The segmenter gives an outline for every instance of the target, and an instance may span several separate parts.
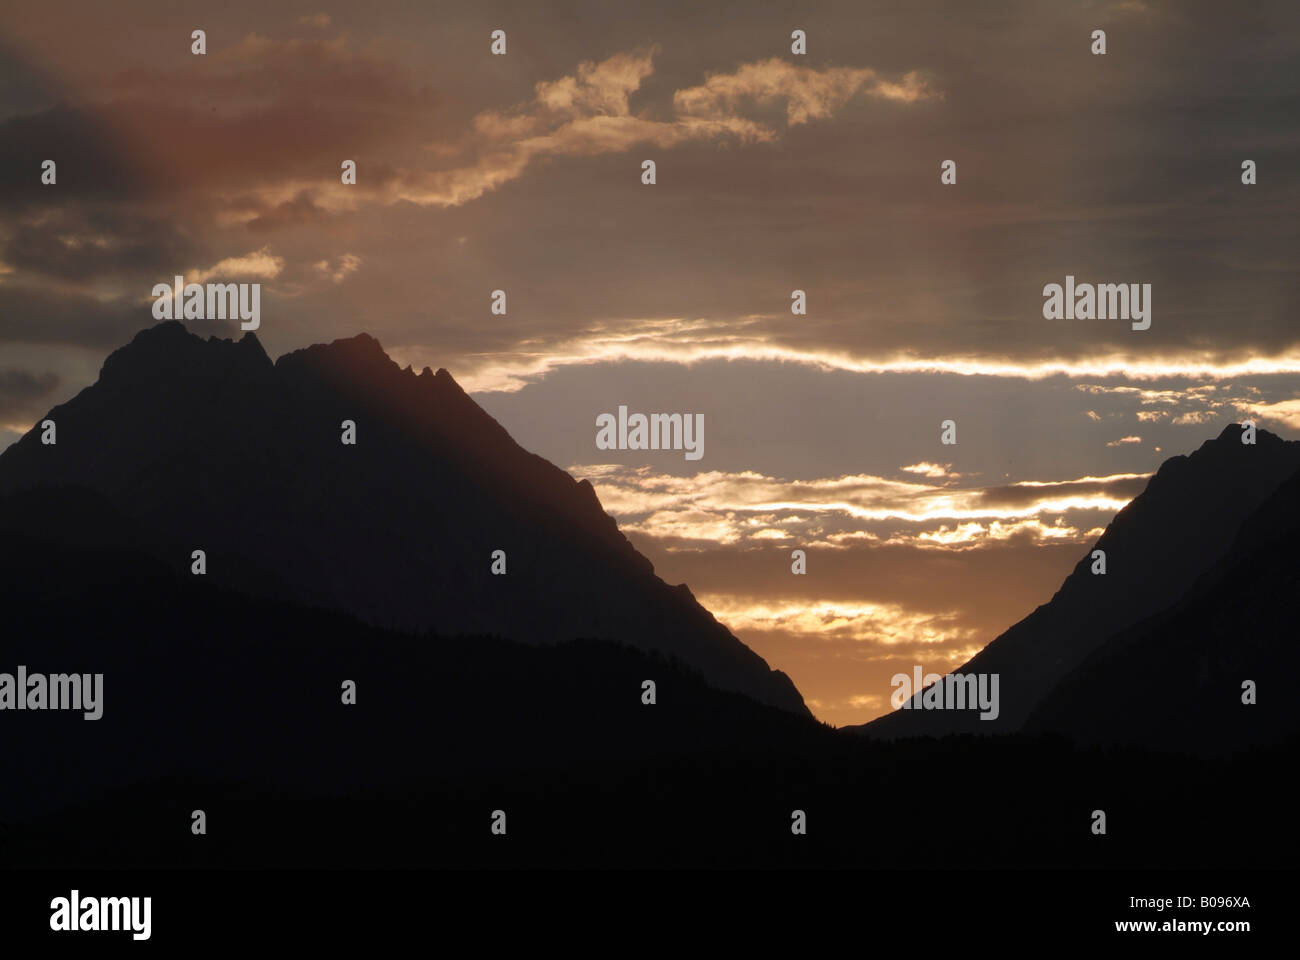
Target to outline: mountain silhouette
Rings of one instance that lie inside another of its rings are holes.
[[[1241,443],[1242,427],[1233,423],[1190,455],[1166,459],[1142,492],[1116,515],[1052,598],[987,645],[981,652],[953,672],[999,674],[1000,715],[983,721],[976,710],[900,710],[849,730],[887,739],[957,733],[991,734],[1018,730],[1061,681],[1119,633],[1132,629],[1180,602],[1204,576],[1224,562],[1249,520],[1267,532],[1273,516],[1287,507],[1271,497],[1300,467],[1300,444],[1258,429],[1255,445]],[[1097,698],[1087,716],[1101,724],[1097,732],[1125,723],[1130,705],[1140,711],[1140,700],[1116,699],[1121,690],[1134,697],[1133,683],[1114,671],[1102,673],[1090,668],[1087,696]],[[1158,662],[1162,656],[1189,663],[1203,621],[1191,614],[1157,656],[1152,645],[1139,645]],[[1199,595],[1192,610],[1223,620],[1233,594]],[[1092,574],[1094,550],[1105,552],[1106,574]],[[1077,712],[1069,730],[1080,734],[1089,724]],[[1240,684],[1232,673],[1217,678],[1220,682]],[[1059,704],[1044,715],[1062,718]],[[1161,683],[1148,671],[1144,682]],[[1107,710],[1114,715],[1103,724],[1100,718]],[[1281,570],[1296,570],[1293,560]],[[1153,687],[1143,696],[1158,696]]]
[[[1139,744],[1155,749],[1200,753],[1237,750],[1245,745],[1279,743],[1300,733],[1300,702],[1290,685],[1300,669],[1300,645],[1295,642],[1296,598],[1300,591],[1300,567],[1293,553],[1300,538],[1300,472],[1296,472],[1247,518],[1229,550],[1172,607],[1108,639],[1082,662],[1037,706],[1024,728],[1031,733],[1060,733],[1084,744]],[[1243,702],[1247,680],[1254,684],[1254,703]]]
[[[812,719],[716,688],[678,661],[601,640],[526,645],[498,637],[410,635],[367,625],[344,613],[251,596],[156,559],[135,524],[92,491],[50,487],[0,498],[0,608],[5,611],[0,647],[6,669],[104,672],[104,715],[92,723],[69,711],[5,711],[5,777],[0,778],[0,866],[7,868],[435,867],[901,868],[1286,866],[1296,861],[1300,834],[1289,828],[1290,782],[1300,740],[1200,762],[1143,750],[1080,749],[1058,736],[955,737],[888,743],[836,731]],[[1086,827],[1100,801],[1121,825],[1100,845]],[[508,843],[488,831],[489,812],[510,814]],[[805,810],[813,826],[807,836],[791,835],[791,812]],[[344,677],[357,683],[356,705],[339,702]],[[194,810],[206,812],[209,835],[191,834]],[[657,681],[657,704],[642,703],[642,682]],[[954,806],[953,784],[982,784]],[[935,823],[952,823],[963,835],[959,844]],[[1206,829],[1205,810],[1216,812],[1216,829]]]
[[[601,640],[526,645],[498,637],[411,635],[367,625],[346,614],[228,589],[157,558],[139,528],[91,490],[49,487],[0,498],[0,608],[5,611],[0,647],[6,669],[104,672],[104,715],[91,723],[68,711],[5,711],[5,777],[0,779],[0,865],[6,868],[405,867],[832,867],[871,868],[1267,866],[1294,864],[1300,837],[1289,825],[1289,782],[1300,740],[1203,762],[1142,750],[1081,750],[1059,736],[954,737],[887,743],[836,731],[809,718],[716,688],[678,661]],[[1086,826],[1099,797],[1123,827],[1099,845]],[[488,833],[489,812],[509,811],[509,841]],[[792,809],[807,811],[813,829],[804,837],[789,831]],[[356,705],[339,702],[344,677],[357,683]],[[955,808],[953,783],[982,783]],[[209,835],[191,834],[194,810],[206,812]],[[657,704],[642,703],[642,681],[657,681]],[[947,821],[963,832],[961,844],[933,826]],[[1206,830],[1206,809],[1216,811],[1218,828]]]
[[[97,382],[46,415],[56,423],[57,444],[44,445],[36,428],[0,454],[0,495],[55,488],[78,488],[102,498],[132,529],[133,544],[170,569],[188,574],[193,550],[206,551],[207,583],[270,599],[337,610],[378,627],[443,635],[495,635],[532,643],[555,643],[582,638],[608,639],[679,659],[719,687],[804,716],[810,716],[790,678],[770,667],[700,606],[685,585],[667,586],[603,510],[592,487],[523,449],[443,371],[399,369],[374,338],[364,334],[293,352],[272,363],[252,332],[235,341],[197,337],[173,320],[146,330],[106,359]],[[341,443],[344,420],[355,423],[356,445]],[[492,574],[493,554],[505,552],[505,574]]]
[[[100,383],[54,411],[59,444],[0,459],[0,475],[10,485],[32,458],[54,455],[0,499],[0,670],[104,673],[102,717],[90,722],[74,711],[4,711],[6,777],[0,779],[0,865],[7,867],[732,867],[1128,867],[1285,866],[1295,861],[1300,835],[1286,828],[1298,738],[1202,761],[1134,746],[1117,751],[1078,746],[1058,733],[1076,720],[1103,729],[1064,702],[1039,733],[884,742],[835,730],[800,712],[728,689],[686,657],[596,638],[524,643],[503,635],[392,629],[416,604],[363,619],[301,576],[312,548],[364,578],[407,527],[339,548],[334,539],[409,509],[408,525],[473,540],[469,514],[450,505],[433,514],[423,486],[378,471],[399,462],[426,486],[470,491],[477,511],[515,496],[543,506],[576,489],[574,501],[532,522],[561,539],[566,564],[583,549],[625,562],[604,579],[653,596],[655,577],[581,487],[480,424],[481,413],[455,389],[438,414],[405,412],[400,383],[437,384],[376,361],[372,389],[337,390],[325,376],[292,374],[296,362],[318,371],[342,350],[377,354],[377,344],[351,341],[272,366],[253,340],[201,342],[173,328],[144,335],[139,359],[115,355]],[[1240,610],[1261,606],[1284,579],[1262,580],[1251,596],[1252,561],[1272,570],[1296,532],[1295,481],[1258,506],[1203,581],[1210,606],[1188,617],[1221,616],[1227,638]],[[359,443],[379,442],[374,472],[362,460],[331,462],[339,420],[356,419]],[[210,544],[208,576],[190,574],[191,523]],[[1087,830],[1090,812],[1103,803],[1117,825],[1103,844]],[[499,460],[542,477],[534,487],[486,469]],[[498,599],[517,619],[526,603],[550,609],[525,589]],[[510,815],[509,841],[488,832],[489,813],[501,809]],[[1278,702],[1277,677],[1260,676],[1260,707]],[[1227,694],[1241,671],[1212,659]],[[1131,645],[1142,671],[1157,666],[1144,641]],[[439,441],[421,445],[409,433],[436,429],[423,418],[438,419]],[[792,835],[791,811],[807,812],[811,832]],[[1285,592],[1266,609],[1270,624],[1283,623]],[[193,811],[206,811],[209,835],[191,833]],[[954,807],[953,783],[981,783]],[[356,682],[356,704],[341,702],[341,681]],[[318,433],[312,406],[335,403]],[[1141,714],[1111,696],[1145,737]],[[503,545],[515,577],[519,538]],[[653,706],[641,698],[645,679],[658,687]],[[485,472],[479,487],[465,473],[470,461]],[[1127,690],[1099,671],[1099,689]],[[1217,811],[1217,829],[1205,830],[1205,809]],[[960,844],[934,824],[953,823]],[[157,369],[181,357],[178,374]]]
[[[62,811],[75,802],[101,802],[105,793],[169,778],[311,792],[311,796],[432,779],[468,784],[509,771],[515,783],[528,788],[538,768],[569,777],[612,759],[632,764],[713,749],[735,757],[756,746],[766,750],[788,742],[791,755],[802,754],[809,739],[831,733],[814,719],[718,689],[681,661],[608,641],[575,640],[553,645],[525,644],[494,636],[414,635],[368,625],[345,613],[295,604],[222,586],[157,558],[148,537],[97,493],[73,487],[47,487],[0,498],[0,609],[5,610],[5,632],[0,638],[0,672],[103,674],[101,717],[88,722],[78,710],[4,710],[6,765],[22,775],[0,779],[0,821]],[[656,704],[642,703],[643,681],[656,682]],[[344,680],[355,683],[355,706],[341,702]]]

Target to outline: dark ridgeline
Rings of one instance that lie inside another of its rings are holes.
[[[1082,743],[1139,743],[1156,748],[1197,752],[1234,750],[1245,744],[1279,742],[1300,732],[1300,642],[1296,632],[1300,619],[1300,562],[1295,553],[1300,540],[1300,471],[1289,478],[1245,520],[1229,549],[1170,608],[1108,638],[1039,704],[1025,726],[1029,732],[1060,732]],[[1255,682],[1257,702],[1251,706],[1242,705],[1243,681]]]
[[[1295,644],[1283,624],[1295,621],[1293,585],[1300,565],[1282,546],[1297,535],[1295,496],[1300,480],[1300,445],[1259,429],[1254,446],[1241,443],[1242,428],[1234,423],[1190,455],[1166,459],[1142,493],[1119,512],[1051,599],[997,638],[954,673],[1000,673],[1000,717],[981,721],[977,711],[899,710],[852,730],[880,738],[1059,730],[1085,741],[1094,739],[1199,750],[1280,739],[1297,729],[1300,707],[1274,683],[1265,706],[1243,707],[1240,681],[1265,677],[1295,664]],[[1105,550],[1107,574],[1093,575],[1092,550]]]
[[[679,658],[703,673],[713,685],[807,716],[799,691],[700,607],[685,585],[665,585],[602,509],[592,487],[519,447],[445,372],[401,370],[367,334],[290,353],[272,364],[253,333],[236,342],[196,337],[174,320],[144,331],[106,360],[98,382],[48,414],[57,422],[58,444],[44,447],[35,429],[0,455],[0,495],[61,485],[93,490],[139,530],[140,543],[168,566],[188,571],[192,549],[206,550],[209,582],[283,600],[338,609],[376,626],[451,634],[496,634],[525,642],[553,642],[583,637],[610,639]],[[507,574],[490,573],[491,553],[499,548],[507,554]],[[340,443],[345,418],[357,423],[357,446]]]
[[[591,489],[521,449],[444,374],[400,372],[368,336],[292,353],[272,366],[255,339],[204,342],[169,323],[146,332],[107,360],[100,382],[53,412],[60,443],[42,448],[37,429],[0,457],[0,670],[103,672],[104,716],[7,711],[0,719],[8,775],[0,780],[0,865],[837,866],[879,867],[1280,865],[1294,862],[1298,843],[1288,801],[1296,741],[1248,747],[1294,730],[1294,706],[1277,707],[1284,619],[1297,566],[1284,552],[1298,530],[1296,488],[1294,447],[1261,432],[1258,447],[1239,450],[1234,427],[1189,458],[1172,459],[1103,537],[1111,572],[1102,579],[1077,571],[1043,612],[1069,597],[1074,615],[1102,625],[1190,598],[1128,635],[1063,629],[1005,645],[1002,697],[1008,699],[1013,669],[1047,684],[1065,657],[1082,666],[1041,703],[1026,734],[885,742],[830,729],[809,717],[793,687],[713,620],[684,589],[663,585],[601,510]],[[1067,738],[1160,743],[1172,720],[1162,704],[1178,704],[1182,746],[1233,749],[1195,759],[1136,746],[1104,752]],[[1258,673],[1263,707],[1237,708],[1237,672]],[[1088,588],[1108,590],[1121,612],[1074,597]],[[490,550],[508,551],[508,575],[488,574]],[[1088,831],[1096,807],[1111,818],[1102,843]],[[491,810],[507,811],[509,837],[489,834]],[[193,548],[208,550],[208,576],[189,574]],[[358,447],[339,444],[341,420],[357,421]],[[209,835],[190,835],[191,810],[207,811]],[[807,811],[809,835],[791,835],[792,810]],[[339,702],[345,679],[357,682],[357,705]],[[658,703],[641,704],[644,679],[656,680]]]

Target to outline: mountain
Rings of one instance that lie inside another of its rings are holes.
[[[153,805],[162,794],[208,796],[217,791],[191,784],[250,785],[271,793],[295,791],[310,803],[340,792],[435,780],[469,786],[505,777],[532,802],[547,789],[533,780],[539,768],[560,779],[613,762],[633,765],[715,751],[735,758],[756,746],[800,755],[829,731],[816,721],[715,687],[682,662],[607,641],[575,640],[553,645],[524,644],[498,637],[398,633],[362,623],[350,615],[230,590],[155,557],[138,528],[98,494],[77,488],[46,487],[0,498],[0,604],[6,626],[0,638],[0,674],[101,674],[98,719],[86,720],[82,710],[5,710],[1,715],[9,777],[0,778],[0,842],[5,820],[64,813],[72,804],[91,803],[97,810],[113,790],[140,790]],[[642,703],[642,683],[656,682],[656,703]],[[355,704],[343,703],[343,681],[355,683]]]
[[[6,711],[0,715],[8,776],[0,777],[0,868],[72,869],[278,867],[770,868],[775,866],[868,869],[1003,867],[1284,867],[1296,860],[1300,836],[1286,825],[1299,740],[1197,761],[1137,748],[1113,751],[1079,747],[1054,734],[885,742],[842,734],[806,716],[718,688],[681,660],[598,639],[538,645],[488,635],[445,636],[385,629],[335,609],[305,606],[278,595],[291,589],[250,564],[240,584],[191,575],[155,525],[126,515],[98,491],[50,484],[0,497],[0,671],[102,672],[102,717],[88,722],[77,711]],[[1099,805],[1112,816],[1111,834],[1100,844],[1087,827]],[[509,839],[490,833],[489,815],[508,811]],[[980,783],[954,814],[952,784]],[[795,810],[807,813],[808,835],[791,833]],[[641,702],[644,679],[657,682],[656,704]],[[356,703],[342,703],[341,681],[356,682]],[[190,830],[195,809],[206,812],[208,833]],[[962,831],[960,844],[933,825],[949,821]],[[1276,698],[1272,679],[1261,685],[1261,704]],[[1205,810],[1216,811],[1217,828],[1205,830]]]
[[[1142,493],[1120,511],[1050,601],[1002,634],[955,672],[999,674],[1000,716],[980,721],[977,710],[899,710],[852,730],[876,737],[942,736],[949,733],[1000,733],[1021,729],[1031,713],[1067,675],[1117,634],[1136,627],[1182,600],[1199,580],[1224,559],[1246,522],[1300,467],[1300,442],[1286,441],[1260,429],[1253,445],[1241,443],[1242,428],[1234,423],[1190,455],[1166,459]],[[1094,712],[1112,709],[1121,723],[1127,708],[1115,703],[1115,691],[1132,687],[1121,683],[1113,689],[1095,685],[1089,689],[1098,699]],[[1105,551],[1106,574],[1093,575],[1093,550]],[[1228,598],[1200,597],[1207,609]],[[1186,625],[1192,634],[1198,626],[1195,618]]]
[[[0,777],[0,868],[410,867],[818,868],[1129,867],[1286,866],[1295,862],[1300,836],[1289,825],[1290,781],[1300,741],[1200,762],[1148,751],[1081,749],[1058,737],[959,737],[892,744],[843,735],[810,718],[717,689],[678,661],[600,640],[542,646],[486,636],[407,635],[364,624],[346,614],[248,595],[154,558],[137,526],[93,491],[50,487],[0,498],[0,669],[103,672],[103,715],[93,723],[70,711],[4,711],[5,777]],[[1087,828],[1098,805],[1112,815],[1112,833],[1100,844]],[[509,813],[508,841],[489,832],[489,814],[498,808]],[[954,813],[953,783],[981,783]],[[809,834],[791,833],[793,810],[807,812]],[[642,704],[641,683],[656,680],[657,704]],[[356,682],[356,704],[341,703],[341,680]],[[207,815],[207,835],[190,832],[195,809]],[[963,832],[960,844],[933,825],[949,821]],[[1205,829],[1205,810],[1216,811],[1217,829]]]
[[[1239,749],[1242,745],[1280,743],[1300,733],[1300,699],[1295,696],[1289,679],[1300,673],[1300,646],[1294,635],[1300,568],[1293,551],[1300,540],[1300,472],[1296,472],[1247,518],[1229,550],[1171,608],[1109,638],[1058,684],[1031,714],[1024,728],[1030,733],[1058,733],[1087,744],[1139,744],[1154,749],[1201,753]],[[1243,703],[1243,686],[1247,680],[1255,683],[1255,704]]]
[[[132,529],[133,543],[169,569],[188,575],[193,550],[205,550],[208,583],[264,598],[346,612],[375,627],[453,635],[496,635],[530,643],[553,643],[582,638],[608,639],[680,659],[716,686],[808,717],[799,691],[702,608],[685,585],[665,585],[602,509],[592,487],[523,449],[443,371],[401,369],[365,334],[289,353],[272,363],[253,333],[237,341],[198,338],[173,320],[144,331],[106,359],[97,382],[46,415],[56,423],[57,443],[45,446],[36,428],[0,454],[0,495],[72,487],[101,497]],[[356,445],[341,443],[345,419],[355,423]],[[491,573],[494,550],[505,552],[505,574]]]

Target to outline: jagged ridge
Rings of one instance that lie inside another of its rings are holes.
[[[58,423],[58,445],[43,446],[35,429],[0,455],[0,494],[62,484],[83,487],[101,495],[162,545],[169,562],[188,567],[191,549],[206,549],[210,578],[298,602],[342,609],[376,625],[453,634],[496,634],[525,641],[554,642],[583,637],[612,639],[679,657],[717,685],[802,714],[808,713],[791,681],[742,644],[695,601],[686,587],[664,584],[601,508],[592,488],[524,449],[446,373],[398,368],[374,338],[365,334],[288,353],[273,364],[251,332],[237,342],[198,338],[174,320],[144,331],[106,360],[99,381],[48,414]],[[490,556],[496,548],[507,551],[507,575],[490,575]],[[342,445],[340,424],[345,419],[357,423],[357,446]]]

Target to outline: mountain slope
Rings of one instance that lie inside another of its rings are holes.
[[[523,449],[444,372],[400,370],[366,334],[288,354],[273,364],[251,333],[237,342],[198,338],[173,321],[145,330],[106,360],[98,382],[47,415],[57,423],[58,444],[42,446],[37,428],[0,454],[0,494],[70,485],[96,492],[133,523],[159,559],[187,573],[193,549],[206,550],[209,582],[273,598],[339,609],[376,626],[451,634],[495,634],[533,643],[602,637],[678,657],[718,686],[806,716],[803,700],[785,674],[770,668],[697,603],[686,587],[665,585],[604,513],[592,488]],[[356,445],[341,444],[343,420],[356,422]],[[492,553],[506,551],[506,574],[491,574]]]
[[[1293,554],[1300,537],[1300,475],[1298,471],[1247,519],[1229,551],[1172,608],[1112,637],[1075,669],[1037,707],[1026,724],[1026,731],[1060,733],[1082,743],[1138,743],[1152,748],[1200,752],[1241,748],[1244,744],[1279,743],[1300,732],[1300,698],[1295,697],[1290,680],[1300,669],[1300,646],[1295,639],[1296,597],[1300,590],[1300,567]],[[1257,703],[1243,704],[1243,682],[1255,683]]]
[[[1261,429],[1253,446],[1240,443],[1241,427],[1232,424],[1189,456],[1176,456],[1164,462],[1142,493],[1116,515],[1096,544],[1084,555],[1052,599],[998,637],[954,673],[999,673],[1000,715],[996,720],[980,720],[976,711],[940,710],[899,710],[853,730],[872,736],[891,738],[955,733],[996,733],[1020,729],[1031,712],[1071,670],[1115,634],[1141,622],[1176,603],[1227,551],[1245,520],[1300,466],[1300,442],[1285,441]],[[1107,574],[1091,574],[1093,549],[1106,551]]]
[[[179,571],[142,550],[139,531],[96,494],[74,488],[46,488],[0,498],[0,609],[5,610],[5,630],[0,636],[0,673],[101,673],[100,718],[88,722],[79,710],[4,710],[5,763],[16,775],[0,778],[0,838],[5,820],[61,810],[71,803],[99,803],[105,792],[173,777],[328,792],[429,779],[472,782],[509,772],[523,785],[534,766],[561,772],[590,769],[612,757],[631,764],[713,750],[731,755],[783,744],[796,756],[829,732],[815,721],[716,688],[679,662],[604,641],[572,641],[552,646],[528,645],[490,636],[445,637],[381,630],[341,613],[248,596]],[[656,704],[642,703],[642,681],[656,681]],[[356,683],[355,705],[342,703],[342,681]]]

